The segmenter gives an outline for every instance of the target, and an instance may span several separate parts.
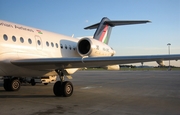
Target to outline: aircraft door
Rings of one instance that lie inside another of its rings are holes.
[[[40,36],[36,35],[35,34],[35,38],[36,42],[35,40],[36,44],[36,48],[39,50],[42,50],[43,46],[43,44]]]

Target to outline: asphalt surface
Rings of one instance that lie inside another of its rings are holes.
[[[28,84],[23,84],[20,90],[16,92],[8,92],[4,91],[3,84],[0,80],[0,115],[61,115],[59,114],[68,115],[75,115],[73,114],[82,115],[180,115],[180,71],[79,71],[73,75],[73,80],[71,80],[74,86],[74,92],[72,96],[67,98],[63,97],[55,97],[52,90],[53,88],[53,84],[49,84],[46,86],[42,84],[37,84],[36,86],[32,86]]]

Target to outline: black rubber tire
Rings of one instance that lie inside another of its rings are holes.
[[[48,85],[48,83],[44,83],[44,85]]]
[[[70,97],[73,93],[73,86],[71,82],[70,81],[67,81],[63,82],[63,87],[62,85],[63,89],[63,96],[66,97]]]
[[[56,97],[57,96],[59,96],[57,97],[62,96],[63,92],[62,84],[61,81],[57,81],[54,85],[53,87],[53,91]]]
[[[10,91],[10,85],[9,85],[10,83],[10,79],[4,79],[4,85],[3,83],[4,88],[6,91]]]
[[[30,82],[33,87],[34,85],[35,87],[36,83],[34,79],[31,79],[31,82]]]
[[[19,79],[12,79],[10,83],[10,90],[13,91],[18,91],[20,89],[21,85],[21,83]]]

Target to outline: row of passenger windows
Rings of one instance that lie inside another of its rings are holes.
[[[58,43],[56,43],[54,44],[53,42],[49,43],[50,42],[46,41],[46,45],[48,48],[51,44],[51,47],[55,47],[58,48],[59,47]],[[70,49],[76,50],[76,48],[75,47],[71,47],[69,44],[69,48],[65,43],[64,48],[67,49],[72,50]],[[3,36],[3,37],[5,41],[8,41],[8,37],[5,33]],[[12,36],[12,41],[14,42],[18,41],[17,40],[15,36]],[[24,43],[24,38],[22,37],[20,37],[20,42],[23,43]],[[32,41],[29,37],[28,39],[28,43],[31,44],[32,44]],[[41,45],[41,41],[39,40],[37,40],[37,44],[40,46]],[[61,49],[63,49],[63,44],[60,44]]]

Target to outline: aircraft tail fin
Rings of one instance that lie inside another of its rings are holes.
[[[151,21],[146,20],[132,21],[134,20],[129,21],[128,19],[128,21],[116,20],[113,21],[109,19],[106,17],[104,17],[100,22],[84,28],[85,29],[96,29],[96,33],[95,31],[93,38],[98,40],[106,44],[108,44],[112,28],[112,27],[116,26],[125,25],[136,24],[140,24],[149,22]]]

